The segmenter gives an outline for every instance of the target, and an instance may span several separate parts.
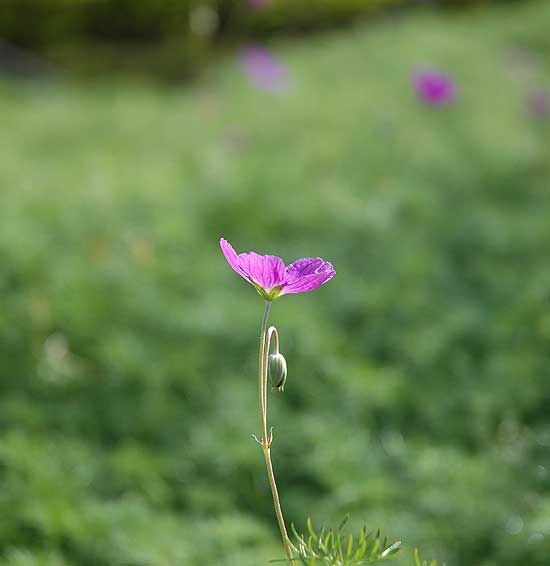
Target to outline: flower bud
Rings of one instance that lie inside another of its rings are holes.
[[[287,366],[285,358],[280,352],[269,355],[268,366],[268,375],[273,386],[279,391],[283,391],[287,375]]]

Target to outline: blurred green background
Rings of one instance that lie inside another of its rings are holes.
[[[550,556],[550,121],[527,104],[532,90],[550,87],[550,2],[479,3],[458,10],[415,4],[414,9],[391,9],[361,23],[354,19],[368,3],[334,4],[336,27],[305,34],[305,29],[330,28],[330,15],[297,25],[297,13],[308,14],[308,2],[286,14],[282,0],[242,16],[242,25],[216,26],[215,38],[202,41],[199,78],[192,82],[165,81],[146,57],[125,67],[128,53],[162,54],[169,44],[162,33],[100,49],[78,25],[66,25],[80,46],[59,48],[49,35],[55,19],[34,20],[23,37],[8,0],[1,13],[5,75],[0,81],[0,565],[5,566],[258,566],[283,557],[261,454],[250,433],[258,433],[256,366],[262,299],[230,270],[217,245],[222,235],[240,251],[272,252],[286,260],[319,255],[335,264],[336,278],[312,294],[283,297],[271,310],[290,369],[285,394],[272,394],[273,457],[287,519],[302,528],[308,515],[318,524],[335,525],[349,512],[352,526],[380,527],[407,548],[395,565],[410,565],[412,546],[450,566],[549,566]],[[275,92],[259,88],[244,71],[236,45],[260,42],[284,71],[285,83]],[[443,70],[457,82],[457,100],[444,107],[430,107],[417,98],[410,81],[415,69],[428,65]],[[203,24],[226,5],[219,3],[202,12]],[[195,56],[183,46],[182,77]],[[179,56],[170,47],[169,78]],[[120,67],[103,53],[122,54]],[[29,16],[40,3],[26,2]],[[74,4],[91,10],[94,1]]]

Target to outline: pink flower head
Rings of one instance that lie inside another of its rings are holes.
[[[253,285],[261,296],[266,300],[271,301],[285,294],[303,293],[313,290],[327,282],[336,274],[332,264],[320,258],[306,258],[298,259],[286,267],[281,258],[269,255],[260,255],[254,252],[237,254],[229,242],[222,238],[220,244],[224,256],[234,271]]]
[[[243,50],[240,56],[240,62],[245,72],[257,87],[272,92],[280,91],[286,86],[288,78],[287,68],[267,51],[258,47],[250,47]]]
[[[247,0],[247,3],[249,7],[256,9],[260,9],[269,5],[271,0]]]
[[[418,71],[414,74],[413,81],[415,90],[422,101],[427,104],[433,106],[443,106],[453,102],[456,97],[456,87],[452,78],[435,69]]]
[[[546,120],[550,119],[550,89],[548,90],[542,88],[538,88],[529,92],[527,100],[528,111],[533,118]]]

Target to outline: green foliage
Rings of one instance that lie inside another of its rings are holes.
[[[270,395],[270,424],[274,426],[273,461],[288,524],[309,515],[319,525],[350,512],[350,533],[372,524],[402,539],[404,551],[389,564],[410,566],[413,546],[447,566],[547,566],[550,553],[549,297],[550,269],[548,123],[530,119],[523,106],[529,88],[549,84],[548,1],[458,14],[411,13],[407,17],[271,47],[289,69],[289,90],[273,95],[255,90],[232,61],[223,62],[199,84],[183,89],[138,84],[0,83],[3,134],[0,142],[0,566],[261,566],[282,553],[261,451],[250,435],[257,432],[257,347],[263,304],[255,291],[228,268],[217,245],[222,235],[239,248],[275,253],[285,259],[321,255],[336,265],[337,277],[310,295],[283,297],[274,304],[271,321],[278,328],[289,374],[283,395]],[[418,64],[433,64],[454,75],[460,91],[456,104],[444,109],[425,108],[413,95],[409,77]]]
[[[110,72],[175,80],[188,78],[195,75],[213,59],[221,43],[249,42],[266,35],[287,34],[338,26],[395,6],[407,6],[407,0],[268,0],[261,9],[253,9],[246,0],[3,0],[0,4],[0,38],[44,56],[48,63],[76,75],[92,76]],[[466,5],[484,0],[444,0],[439,4]],[[34,58],[28,69],[40,69]]]
[[[414,566],[437,566],[437,562],[434,560],[429,562],[421,559],[420,554],[417,548],[415,548],[414,551]]]
[[[258,32],[279,31],[317,27],[349,19],[362,13],[368,13],[379,7],[402,3],[402,0],[281,0],[268,3],[261,9],[252,9],[245,0],[4,0],[0,9],[0,35],[24,45],[36,47],[78,39],[86,41],[156,41],[173,37],[203,39],[209,36],[249,36]],[[210,18],[212,24],[200,25],[201,14],[203,19]],[[38,25],[27,25],[36,18],[40,18]],[[199,25],[192,24],[199,21]]]
[[[370,532],[363,526],[355,540],[352,534],[342,532],[347,519],[343,521],[337,529],[330,529],[322,528],[319,532],[315,532],[310,518],[307,519],[307,535],[300,534],[293,528],[295,538],[294,542],[298,558],[304,566],[361,566],[383,562],[397,555],[401,542],[395,542],[389,545],[386,537],[382,537],[380,531]]]

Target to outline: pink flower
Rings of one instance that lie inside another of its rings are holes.
[[[286,86],[288,78],[288,72],[285,66],[264,49],[257,47],[250,47],[245,49],[241,52],[240,59],[241,64],[245,72],[258,88],[273,92],[280,91]]]
[[[424,103],[433,106],[442,106],[447,105],[454,101],[456,97],[456,86],[452,78],[435,69],[427,69],[414,73],[413,82],[417,94]]]
[[[533,118],[545,120],[550,119],[550,90],[541,88],[532,90],[528,95],[527,102],[528,111]]]
[[[256,9],[260,9],[265,7],[270,4],[271,0],[247,0],[247,3],[249,7]]]
[[[274,300],[282,295],[307,292],[313,290],[327,282],[336,274],[332,264],[320,258],[306,258],[298,259],[286,267],[281,258],[270,255],[260,255],[254,252],[237,254],[229,242],[222,238],[220,244],[224,256],[234,271],[253,285],[261,296],[268,301]]]

